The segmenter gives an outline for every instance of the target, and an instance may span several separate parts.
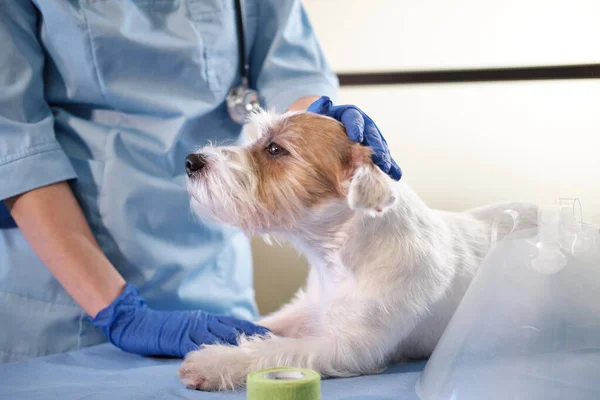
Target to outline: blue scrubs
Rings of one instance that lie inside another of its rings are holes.
[[[69,180],[102,249],[127,281],[137,286],[149,305],[158,309],[199,309],[251,319],[256,316],[249,240],[240,231],[215,224],[201,224],[190,212],[183,167],[184,157],[196,147],[210,141],[230,141],[238,139],[241,127],[229,119],[224,100],[230,88],[240,83],[234,0],[0,0],[0,200],[52,183]],[[0,221],[0,363],[80,348],[107,340],[88,322],[86,313],[74,302],[36,256],[1,205]],[[251,85],[261,93],[264,105],[282,111],[298,98],[310,95],[336,96],[337,80],[327,64],[299,0],[246,0],[247,40],[252,72]]]

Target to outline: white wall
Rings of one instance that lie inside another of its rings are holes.
[[[387,139],[393,155],[404,171],[406,179],[431,206],[456,210],[500,200],[517,199],[551,204],[557,197],[579,197],[583,204],[585,217],[600,224],[600,80],[589,81],[570,81],[429,85],[409,85],[344,89],[341,94],[343,102],[358,104],[375,120]]]
[[[600,36],[600,0],[335,0],[302,0],[328,57],[336,72],[364,70],[399,70],[536,65],[569,64],[600,62],[598,43]]]
[[[341,88],[340,101],[359,105],[374,119],[386,137],[394,157],[404,172],[404,178],[431,207],[458,210],[500,200],[513,199],[550,203],[560,196],[581,198],[585,220],[600,224],[600,79],[594,80],[410,85]],[[368,1],[326,0],[304,0],[307,10],[332,65],[336,71],[431,69],[445,68],[569,64],[600,61],[597,41],[600,36],[600,1],[546,1],[530,0],[497,2],[477,0],[445,1],[372,0]],[[306,276],[306,262],[289,248],[271,248],[256,240],[254,244],[255,251],[257,299],[263,312],[269,312],[291,296]],[[331,21],[342,17],[342,27]]]

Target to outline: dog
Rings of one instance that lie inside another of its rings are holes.
[[[271,330],[268,335],[259,337],[240,337],[238,346],[217,344],[207,345],[187,355],[178,373],[187,388],[209,391],[235,389],[244,386],[247,374],[254,370],[285,366],[313,369],[323,377],[346,377],[381,372],[388,364],[429,357],[489,248],[494,229],[499,238],[505,236],[515,227],[506,210],[518,214],[521,227],[536,226],[537,206],[528,203],[508,202],[457,212],[430,209],[403,179],[396,183],[373,164],[371,148],[350,141],[341,123],[329,117],[307,112],[276,113],[261,111],[254,114],[247,125],[247,143],[235,146],[207,146],[188,156],[188,188],[191,206],[199,216],[240,228],[249,234],[263,235],[267,240],[288,241],[305,256],[311,267],[305,287],[298,292],[290,303],[257,323]]]

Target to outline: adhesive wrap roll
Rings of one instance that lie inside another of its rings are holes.
[[[256,371],[249,374],[247,380],[247,400],[320,400],[320,375],[314,371],[306,369],[282,367]]]

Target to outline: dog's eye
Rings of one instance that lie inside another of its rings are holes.
[[[275,143],[270,143],[267,147],[267,149],[270,155],[275,156],[286,154],[287,152],[284,148]]]

